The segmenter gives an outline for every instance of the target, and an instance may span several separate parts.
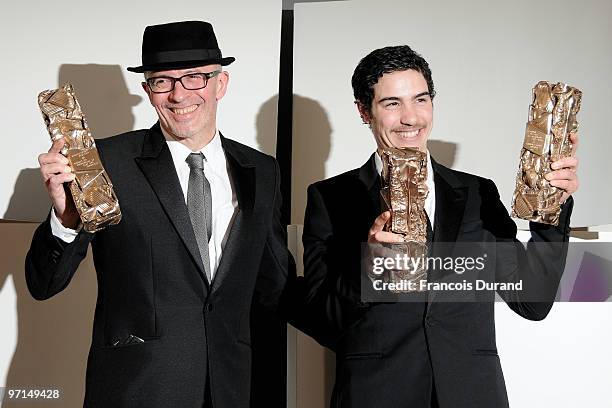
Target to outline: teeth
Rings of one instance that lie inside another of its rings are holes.
[[[419,131],[420,130],[416,130],[412,131],[397,131],[396,134],[397,132],[400,136],[408,138],[415,137],[418,135]]]
[[[173,111],[175,113],[181,115],[193,112],[197,107],[197,105],[191,105],[191,106],[184,108],[174,108]]]

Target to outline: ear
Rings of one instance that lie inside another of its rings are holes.
[[[225,71],[221,71],[216,77],[217,78],[216,83],[216,100],[220,100],[225,94],[226,93],[229,81],[229,72]]]
[[[141,82],[141,85],[143,89],[147,95],[151,104],[153,105],[153,103],[151,99],[152,95],[152,93],[146,82]]]
[[[366,108],[361,102],[357,101],[355,101],[358,111],[363,123],[365,124],[369,124],[371,120],[369,109]]]

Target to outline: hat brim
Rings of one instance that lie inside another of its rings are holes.
[[[235,61],[235,57],[225,57],[218,59],[200,60],[184,61],[168,62],[156,64],[137,66],[139,67],[128,67],[127,70],[131,72],[142,73],[149,71],[160,71],[176,69],[184,69],[208,65],[219,64],[223,66],[227,66]]]

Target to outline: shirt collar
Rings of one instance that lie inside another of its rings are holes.
[[[199,151],[205,156],[205,161],[214,168],[216,164],[219,164],[220,160],[225,161],[219,130],[216,130],[213,139]],[[170,151],[175,167],[178,168],[184,164],[186,159],[189,154],[194,153],[188,147],[176,140],[172,140],[166,139],[166,142]]]

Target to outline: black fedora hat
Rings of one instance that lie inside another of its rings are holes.
[[[175,69],[182,69],[211,64],[229,65],[234,61],[234,57],[223,57],[211,24],[203,21],[184,21],[151,26],[147,26],[143,34],[142,51],[142,65],[137,67],[127,67],[128,71],[140,73],[147,71],[155,71]]]

